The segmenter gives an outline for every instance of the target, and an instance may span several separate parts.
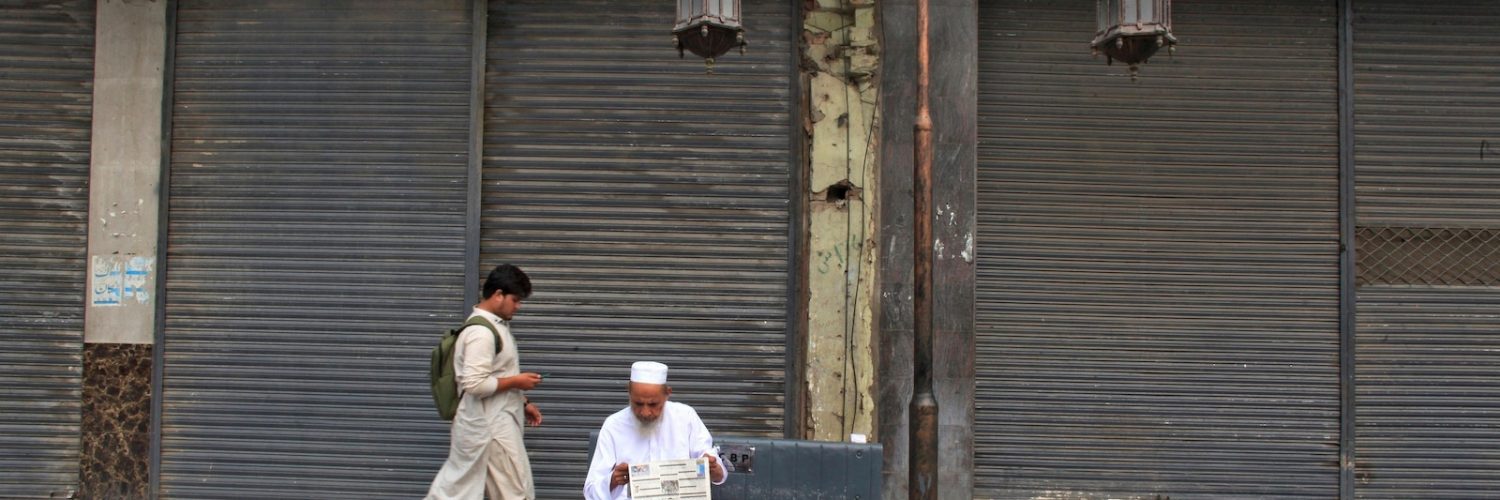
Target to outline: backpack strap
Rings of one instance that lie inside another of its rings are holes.
[[[490,331],[494,335],[495,343],[495,351],[498,355],[501,349],[502,340],[498,334],[498,331],[490,321],[482,317],[476,316],[471,316],[460,329],[461,332],[471,326],[483,326]],[[463,392],[461,389],[458,394],[459,399],[463,397]],[[455,383],[457,383],[456,376],[455,377]]]
[[[498,333],[498,331],[490,321],[480,316],[472,316],[464,324],[463,329],[473,325],[483,326],[490,331],[494,335],[495,343],[495,351],[498,355],[502,346],[502,341]]]

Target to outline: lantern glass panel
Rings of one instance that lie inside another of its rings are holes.
[[[1096,3],[1096,14],[1097,24],[1096,33],[1101,32],[1106,29],[1109,24],[1108,20],[1108,15],[1107,0],[1098,0]]]
[[[701,8],[698,0],[677,0],[676,27],[679,29],[688,25],[692,20],[701,15]]]
[[[1097,0],[1097,32],[1102,33],[1113,23],[1112,21],[1118,9],[1115,5],[1117,0]]]
[[[677,16],[674,31],[682,31],[706,24],[735,28],[740,27],[740,9],[739,0],[677,0]]]

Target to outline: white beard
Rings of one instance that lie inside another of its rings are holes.
[[[659,416],[658,418],[652,421],[645,421],[637,417],[636,420],[639,432],[644,435],[650,435],[655,433],[659,427],[661,420]]]

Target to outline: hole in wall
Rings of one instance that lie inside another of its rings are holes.
[[[826,201],[832,203],[842,203],[847,201],[852,197],[857,197],[858,195],[853,185],[847,180],[842,180],[826,189]]]

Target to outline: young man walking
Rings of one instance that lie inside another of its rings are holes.
[[[530,465],[523,440],[524,424],[541,425],[542,414],[523,394],[539,385],[542,377],[536,373],[521,373],[517,346],[508,324],[532,290],[530,279],[514,265],[502,264],[490,272],[483,286],[481,302],[475,306],[470,318],[479,317],[489,321],[496,331],[477,325],[467,327],[461,332],[454,350],[455,373],[461,396],[452,424],[449,456],[431,485],[426,497],[430,500],[480,500],[486,493],[490,500],[534,499],[535,495]],[[497,350],[496,332],[501,343]]]

